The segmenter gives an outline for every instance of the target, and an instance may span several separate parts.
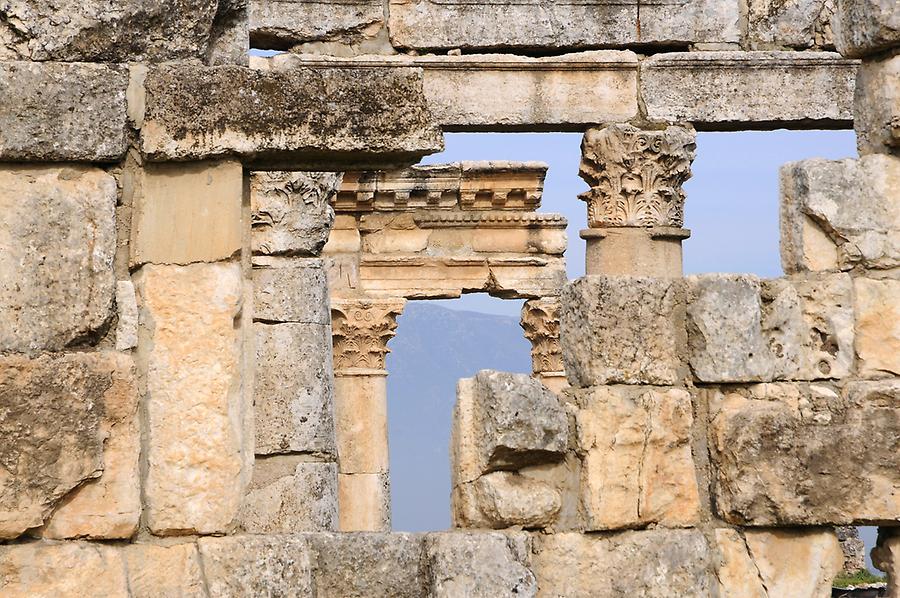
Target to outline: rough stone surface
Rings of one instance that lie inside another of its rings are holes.
[[[233,154],[251,160],[288,164],[293,168],[343,164],[363,168],[412,163],[422,156],[443,149],[441,133],[430,120],[422,90],[422,72],[412,68],[380,69],[318,69],[305,67],[268,72],[233,66],[203,68],[187,65],[170,65],[151,68],[146,78],[146,109],[141,136],[141,149],[151,160],[187,160]]]
[[[334,220],[334,211],[329,202],[334,198],[341,183],[342,174],[327,172],[289,172],[256,172],[251,177],[251,196],[252,224],[251,243],[254,253],[266,255],[287,255],[318,256],[328,239]]]
[[[210,598],[251,598],[259,596],[313,596],[315,591],[312,577],[311,552],[306,537],[283,535],[279,536],[238,536],[214,538],[210,537],[200,538],[198,544],[203,566],[204,576]]]
[[[157,535],[179,534],[192,531],[203,534],[226,531],[237,513],[252,456],[242,421],[249,416],[242,397],[241,356],[241,331],[236,326],[241,313],[243,292],[240,266],[235,263],[183,266],[144,266],[135,277],[140,309],[140,342],[137,354],[139,372],[146,382],[146,473],[144,487],[148,526]]]
[[[860,57],[878,53],[894,46],[900,45],[900,12],[893,0],[838,0],[837,13],[834,20],[835,42],[838,50],[845,56]]]
[[[175,596],[189,598],[205,596],[203,573],[196,544],[192,542],[167,546],[148,544],[133,544],[124,548],[123,553],[127,569],[130,594],[133,598],[153,598]]]
[[[112,162],[118,160],[126,151],[126,88],[128,84],[128,72],[126,67],[95,64],[76,64],[13,62],[0,62],[0,147],[0,161],[71,161]],[[4,22],[0,11],[0,54],[2,50]]]
[[[125,351],[135,348],[138,342],[138,310],[136,296],[133,284],[130,280],[125,281],[117,281],[115,294],[118,316],[115,333],[116,343],[115,347],[117,351]]]
[[[856,328],[856,352],[859,359],[859,374],[868,377],[882,377],[886,375],[900,375],[900,280],[891,279],[879,280],[859,278],[854,280]]]
[[[757,526],[782,525],[837,525],[895,520],[900,514],[900,479],[897,474],[900,463],[900,384],[894,381],[852,383],[841,394],[824,385],[762,384],[743,389],[704,392],[710,411],[709,444],[714,473],[715,503],[720,516],[730,523]]]
[[[871,555],[873,564],[879,569],[887,573],[888,579],[888,592],[895,594],[900,590],[900,537],[895,530],[886,527],[880,528],[876,547],[872,551]]]
[[[837,537],[840,543],[843,559],[842,571],[848,574],[852,574],[862,570],[866,569],[866,547],[859,533],[859,529],[855,526],[839,526],[834,528]]]
[[[253,271],[254,303],[254,318],[259,321],[272,322],[288,322],[331,326],[327,275],[321,259],[307,259],[262,261],[266,258],[255,258]]]
[[[691,122],[699,128],[719,127],[727,123],[780,123],[786,125],[816,121],[829,126],[849,124],[853,117],[853,99],[856,64],[833,53],[823,52],[714,52],[661,53],[644,60],[641,66],[641,92],[649,119],[670,122]]]
[[[858,153],[863,156],[873,153],[900,153],[900,55],[880,60],[866,60],[860,67],[856,81],[854,127],[856,129]]]
[[[709,596],[713,590],[709,572],[713,559],[703,534],[695,530],[650,530],[599,536],[576,533],[562,533],[534,538],[533,570],[539,582],[538,597],[592,598],[598,596],[634,596],[668,598],[675,596]]]
[[[370,40],[381,32],[384,26],[384,8],[382,0],[356,0],[349,2],[338,0],[252,0],[250,4],[250,34],[254,47],[287,48],[298,44],[312,42],[338,42],[342,44],[352,44]]]
[[[59,596],[94,596],[123,597],[130,596],[121,553],[115,547],[83,542],[51,543],[35,542],[23,544],[0,545],[0,589],[5,598],[47,598]]]
[[[137,463],[139,448],[137,413],[137,395],[131,358],[117,353],[77,353],[36,357],[10,356],[0,358],[0,435],[4,440],[0,445],[0,539],[12,539],[29,529],[50,523],[43,531],[46,537],[66,537],[127,538],[135,531],[140,513],[140,505]]]
[[[524,534],[446,532],[431,534],[426,538],[426,553],[429,560],[430,596],[437,598],[455,598],[461,596],[473,598],[532,598],[537,595],[538,582],[531,570],[527,567],[528,556],[528,537]]]
[[[263,534],[314,531],[334,531],[337,527],[337,464],[302,461],[300,457],[280,456],[255,460],[253,476],[238,517],[240,528],[247,533]]]
[[[0,351],[36,352],[42,350],[61,350],[70,345],[88,342],[110,319],[115,286],[113,267],[116,240],[115,221],[116,181],[100,169],[74,166],[61,168],[7,165],[0,168],[0,289]],[[0,131],[6,132],[7,127],[0,123]]]
[[[474,482],[462,484],[454,489],[451,498],[451,508],[454,527],[465,528],[491,528],[500,529],[517,526],[528,529],[544,528],[554,523],[562,507],[561,493],[548,483],[520,475],[514,472],[498,471],[481,476]]]
[[[834,269],[848,270],[856,266],[877,269],[900,267],[900,157],[885,155],[868,155],[861,158],[835,161],[816,159],[790,163],[781,168],[781,232],[782,264],[786,272]]]
[[[560,335],[566,371],[571,385],[581,387],[611,383],[672,385],[685,374],[684,360],[679,347],[684,346],[684,287],[678,280],[629,277],[588,276],[570,283],[563,287]]]
[[[751,46],[755,49],[784,48],[784,47],[800,49],[833,45],[833,37],[831,21],[838,0],[750,0],[748,8],[749,35]]]
[[[103,0],[96,2],[63,1],[50,3],[33,0],[10,0],[0,11],[0,60],[48,60],[82,62],[150,62],[203,57],[206,51],[214,18],[220,5],[227,4],[227,0],[180,0],[176,2]]]
[[[297,452],[319,453],[329,455],[335,455],[334,390],[332,366],[331,329],[325,325],[300,323],[272,324],[254,323],[256,338],[256,364],[254,388],[255,436],[255,451],[257,455]]]
[[[691,438],[693,419],[690,393],[680,389],[658,390],[602,386],[581,391],[576,395],[579,408],[575,415],[578,452],[583,455],[581,491],[587,531],[642,527],[651,524],[673,527],[691,526],[699,521],[700,503],[697,476],[692,457]]]
[[[658,4],[650,5],[627,2],[610,4],[595,1],[562,3],[549,0],[505,0],[488,3],[473,3],[461,0],[391,0],[389,27],[392,41],[397,47],[423,49],[442,48],[586,48],[615,45],[690,42],[739,42],[739,7],[736,2],[726,1],[694,0],[677,4]]]

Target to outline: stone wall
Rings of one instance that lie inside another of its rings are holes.
[[[895,3],[864,0],[778,2],[686,0],[652,3],[418,0],[14,2],[0,6],[0,334],[0,595],[7,596],[779,596],[825,596],[842,559],[834,526],[880,525],[874,560],[899,590],[900,284],[898,13]],[[384,358],[405,300],[457,296],[464,291],[527,299],[521,324],[533,347],[533,376],[485,372],[460,382],[453,431],[453,531],[424,534],[391,533]],[[782,169],[782,279],[765,280],[743,275],[682,276],[684,181],[691,176],[696,130],[844,127],[856,126],[859,159],[792,163]],[[563,219],[538,212],[544,165],[506,163],[411,166],[443,146],[443,131],[585,131],[580,172],[588,183],[587,277],[565,283]],[[251,45],[292,50],[270,59],[247,58]]]

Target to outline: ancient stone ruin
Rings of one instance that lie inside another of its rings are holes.
[[[900,11],[897,0],[623,0],[297,0],[71,1],[13,0],[0,4],[0,477],[0,596],[604,597],[799,598],[829,596],[851,525],[881,526],[873,561],[888,574],[888,595],[900,596]],[[526,300],[521,325],[533,348],[533,376],[484,371],[459,383],[452,433],[452,530],[411,534],[391,531],[385,356],[406,302],[476,293]],[[749,275],[682,275],[685,191],[697,150],[695,131],[848,128],[856,129],[860,159],[788,163],[781,171],[781,252],[785,277],[765,280]],[[565,280],[566,219],[540,211],[545,164],[479,161],[417,167],[450,131],[578,131],[584,134],[580,167],[589,227],[569,243],[587,243],[586,277]],[[288,51],[269,57],[250,56],[250,47]],[[860,563],[858,543],[848,550],[848,562]]]

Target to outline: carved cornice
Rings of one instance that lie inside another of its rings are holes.
[[[660,131],[643,131],[629,125],[611,125],[602,129],[591,129],[586,132],[582,144],[581,177],[591,186],[591,190],[578,196],[588,204],[588,224],[591,228],[610,227],[645,227],[656,226],[683,227],[685,194],[681,185],[691,177],[691,164],[695,155],[695,132],[691,129],[672,126]]]
[[[558,373],[564,370],[559,332],[560,328],[559,312],[560,304],[558,299],[550,298],[545,298],[526,301],[523,306],[520,324],[524,331],[526,338],[532,343],[532,368],[534,373]]]
[[[396,318],[400,315],[405,304],[404,300],[382,300],[360,299],[358,300],[334,300],[331,306],[334,360],[334,368],[336,372],[357,368],[372,370],[383,370],[385,366],[385,357],[390,351],[387,346],[388,341],[396,334],[397,323]]]
[[[422,228],[468,227],[477,228],[558,228],[565,229],[567,224],[566,218],[559,214],[553,213],[484,211],[469,211],[465,212],[441,212],[417,214],[413,217],[416,225]]]

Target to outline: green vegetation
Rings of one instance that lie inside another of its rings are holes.
[[[867,584],[882,583],[886,581],[886,577],[882,575],[876,575],[863,568],[852,574],[841,573],[833,581],[833,587],[844,588],[851,586],[857,586]]]

